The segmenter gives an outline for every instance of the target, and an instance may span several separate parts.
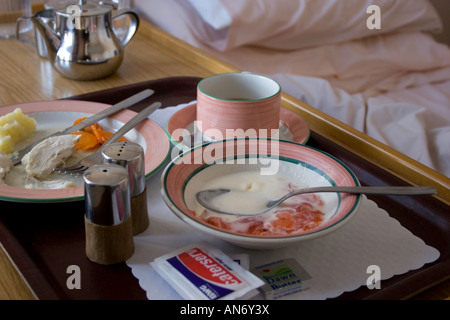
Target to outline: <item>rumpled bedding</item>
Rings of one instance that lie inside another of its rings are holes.
[[[142,16],[169,33],[224,60],[243,70],[267,75],[279,82],[284,91],[405,154],[414,159],[449,177],[450,173],[450,48],[434,40],[431,34],[442,31],[442,23],[434,7],[426,0],[212,0],[134,0],[134,6]],[[374,4],[380,8],[381,29],[370,28],[368,23],[374,12],[367,9]]]

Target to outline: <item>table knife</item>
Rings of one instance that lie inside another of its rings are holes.
[[[103,119],[123,109],[127,108],[148,97],[155,93],[150,89],[146,89],[96,114],[78,123],[63,130],[54,133],[38,140],[32,143],[20,150],[12,154],[10,157],[14,165],[19,164],[24,156],[34,147],[41,142],[50,137],[68,134],[78,131]]]

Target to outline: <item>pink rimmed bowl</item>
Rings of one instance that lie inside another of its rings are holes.
[[[359,182],[354,174],[340,161],[328,154],[314,148],[290,142],[267,139],[236,139],[234,140],[218,141],[192,149],[172,160],[164,170],[161,180],[161,192],[164,200],[173,213],[186,223],[198,230],[215,237],[242,247],[258,249],[269,249],[283,247],[302,241],[325,235],[338,229],[351,219],[358,211],[361,201],[361,195],[356,195],[333,193],[321,193],[320,197],[325,205],[321,210],[324,214],[324,220],[317,228],[304,232],[282,236],[259,236],[243,234],[224,230],[208,224],[196,216],[195,209],[197,203],[194,195],[202,189],[206,182],[218,177],[232,173],[257,170],[262,174],[279,174],[292,178],[295,183],[303,187],[326,186],[360,186]]]

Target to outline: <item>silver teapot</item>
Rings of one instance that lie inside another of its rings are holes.
[[[139,26],[139,17],[134,11],[127,9],[118,10],[113,13],[114,8],[110,5],[81,0],[62,9],[50,9],[39,12],[32,16],[31,20],[35,26],[38,49],[41,56],[48,58],[56,70],[65,77],[76,80],[93,80],[103,78],[115,72],[122,62],[124,55],[124,49],[127,44],[134,36]],[[126,33],[120,40],[116,35],[113,28],[113,20],[126,15],[131,19]]]

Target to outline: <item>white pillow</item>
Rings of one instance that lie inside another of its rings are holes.
[[[222,5],[221,0],[211,0],[207,1],[199,0],[187,0],[197,12],[201,15],[202,19],[215,29],[220,29],[229,27],[232,23],[232,19],[228,12]]]
[[[442,29],[442,23],[434,7],[426,0],[274,0],[187,0],[207,24],[203,26],[196,21],[192,21],[193,30],[199,39],[219,50],[223,51],[245,45],[255,45],[277,49],[290,50],[363,38],[369,36],[392,32],[425,31],[436,32]],[[367,21],[371,15],[367,13],[367,8],[373,4],[379,5],[381,12],[381,29],[368,29]]]

